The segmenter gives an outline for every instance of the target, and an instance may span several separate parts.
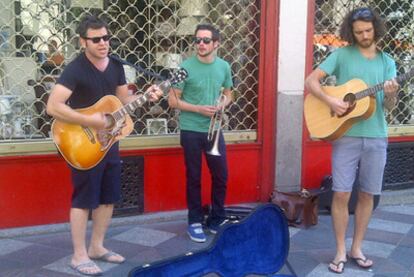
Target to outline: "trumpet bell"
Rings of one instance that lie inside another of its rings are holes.
[[[207,154],[215,156],[221,156],[220,152],[219,151],[219,137],[220,133],[218,129],[213,135],[214,135],[213,145],[211,149],[208,152],[207,150]]]
[[[211,149],[211,150],[206,153],[213,156],[221,156],[220,152],[216,149]]]
[[[223,94],[221,94],[217,101],[216,107],[221,107],[216,112],[212,118],[211,117],[207,138],[209,141],[213,141],[213,145],[211,149],[207,153],[207,154],[215,156],[221,156],[221,155],[218,148],[219,143],[220,131],[222,127],[224,110],[224,104],[226,100],[226,96]]]

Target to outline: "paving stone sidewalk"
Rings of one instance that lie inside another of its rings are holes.
[[[189,240],[186,234],[186,220],[184,211],[169,213],[160,213],[149,216],[140,216],[133,218],[115,219],[108,233],[107,247],[122,254],[128,259],[123,265],[117,265],[97,262],[104,271],[104,276],[113,277],[127,276],[131,269],[139,265],[197,250],[207,247],[214,237],[209,234],[207,243],[203,244],[193,242]],[[71,257],[71,242],[67,224],[62,224],[29,228],[6,230],[0,230],[0,276],[5,277],[25,276],[29,277],[78,276],[68,265]],[[367,256],[374,260],[375,264],[371,270],[362,270],[351,263],[347,263],[344,272],[341,276],[376,277],[384,276],[391,277],[414,277],[414,203],[403,205],[380,205],[374,212],[373,217],[370,223],[363,248]],[[290,250],[288,259],[298,275],[310,277],[339,276],[328,271],[327,267],[335,252],[335,246],[330,216],[322,213],[319,217],[319,224],[307,230],[290,228]],[[347,233],[347,244],[349,247],[353,227],[352,223]],[[289,273],[285,266],[280,273]],[[352,215],[349,223],[353,222]]]

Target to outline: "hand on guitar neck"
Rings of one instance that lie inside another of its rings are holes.
[[[150,97],[147,99],[151,102],[155,102],[159,100],[159,98],[163,95],[163,91],[156,85],[152,85],[146,90],[146,94]]]

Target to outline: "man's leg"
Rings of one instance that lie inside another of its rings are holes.
[[[73,246],[74,252],[71,263],[72,267],[75,267],[81,264],[91,262],[86,249],[86,235],[87,225],[89,210],[76,208],[71,208],[70,213],[70,219],[72,239]],[[93,264],[89,267],[83,268],[83,272],[92,274],[102,272],[100,268]]]
[[[358,164],[360,159],[362,146],[363,142],[361,138],[347,137],[343,137],[333,142],[332,157],[332,165],[333,189],[334,193],[332,203],[332,208],[331,212],[336,242],[336,252],[334,260],[329,265],[329,269],[338,273],[343,271],[344,264],[347,260],[346,253],[345,237],[349,219],[348,205],[356,175]]]
[[[370,218],[372,214],[373,206],[373,195],[365,192],[359,191],[358,194],[358,199],[356,208],[355,213],[355,218],[354,235],[350,253],[350,256],[354,258],[359,258],[363,259],[358,262],[363,266],[369,267],[373,264],[372,260],[366,260],[366,258],[362,252],[362,244],[368,225]]]
[[[202,157],[202,138],[203,134],[194,132],[186,131],[181,131],[181,146],[183,146],[186,171],[186,197],[188,212],[188,224],[198,223],[202,223],[204,218],[202,209],[201,186],[201,179]]]
[[[357,204],[355,212],[355,221],[354,236],[349,255],[362,267],[372,267],[373,261],[366,258],[366,257],[362,252],[362,244],[373,209],[373,195],[381,194],[384,170],[386,162],[387,148],[388,143],[386,138],[364,138],[364,146],[363,148],[359,171],[359,181],[360,185]]]
[[[219,148],[220,156],[215,156],[206,154],[206,160],[210,171],[212,184],[211,196],[211,200],[212,206],[210,217],[208,223],[213,226],[217,224],[216,228],[225,218],[225,211],[224,207],[226,195],[228,175],[228,171],[226,153],[226,148],[223,135],[220,132],[219,144]]]
[[[92,231],[91,242],[88,251],[89,257],[96,258],[100,257],[109,252],[109,250],[104,247],[103,242],[104,244],[105,235],[111,221],[114,205],[112,204],[108,204],[106,205],[99,205],[97,209],[94,209],[92,213],[93,227]],[[126,259],[119,254],[115,254],[108,257],[108,261],[116,263],[121,263]]]
[[[336,255],[333,261],[336,265],[341,261],[346,261],[346,252],[345,237],[349,219],[348,208],[348,203],[350,198],[351,192],[334,192],[333,196],[331,213],[332,217],[333,226],[335,234],[337,248],[336,246]],[[331,266],[330,266],[332,270],[338,271]],[[342,271],[342,268],[337,270]]]

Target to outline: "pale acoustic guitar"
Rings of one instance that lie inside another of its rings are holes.
[[[310,93],[306,97],[304,103],[304,114],[306,125],[312,139],[316,139],[330,141],[335,140],[343,136],[345,132],[351,128],[353,124],[361,120],[368,119],[374,112],[376,107],[375,94],[379,91],[383,90],[384,83],[378,84],[369,88],[361,79],[353,79],[340,86],[323,86],[323,91],[329,95],[341,99],[349,103],[349,108],[343,115],[339,116],[334,113],[327,104]],[[414,68],[409,71],[397,77],[396,81],[400,84],[414,76]]]
[[[100,112],[108,118],[111,123],[111,127],[107,129],[98,131],[92,128],[75,124],[67,123],[56,119],[52,122],[51,131],[53,140],[59,151],[67,162],[73,167],[80,170],[87,170],[93,168],[103,159],[110,148],[113,144],[131,133],[134,125],[129,113],[131,113],[137,108],[143,105],[149,98],[149,92],[145,92],[135,100],[123,106],[119,99],[116,96],[110,95],[105,96],[93,105],[89,107],[75,110],[83,114],[88,115]],[[188,74],[185,69],[181,68],[172,74],[172,77],[164,81],[158,85],[163,92],[167,91],[170,86],[181,82],[187,78]]]

